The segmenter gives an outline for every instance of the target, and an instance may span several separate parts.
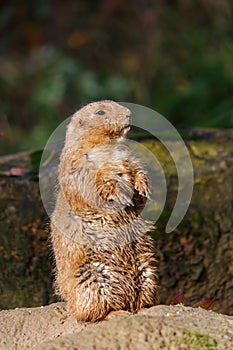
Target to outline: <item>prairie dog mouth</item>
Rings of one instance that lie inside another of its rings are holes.
[[[130,131],[131,125],[129,124],[127,125],[121,129],[120,137],[121,135],[121,137],[125,137],[128,133]]]

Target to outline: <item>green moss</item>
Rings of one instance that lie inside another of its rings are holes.
[[[214,160],[217,158],[223,158],[229,151],[233,149],[233,142],[225,142],[223,147],[222,143],[217,140],[211,140],[192,140],[188,141],[187,147],[190,153],[194,169],[198,169],[200,167],[205,167],[209,162]],[[176,168],[172,158],[168,151],[166,149],[159,141],[151,139],[145,140],[145,139],[141,141],[144,146],[155,155],[164,170],[166,170],[167,175],[172,175],[176,174]],[[174,149],[176,146],[176,141],[166,141],[171,142]],[[180,156],[181,159],[183,155],[181,151],[177,156]]]
[[[202,141],[198,140],[200,141],[190,141],[189,146],[190,144],[190,148],[194,156],[199,157],[197,158],[203,157],[206,159],[210,159],[214,158],[218,155],[219,151],[219,149],[218,151],[219,145],[215,142],[210,142],[210,140],[206,141]]]
[[[204,334],[201,334],[197,332],[193,332],[185,331],[184,334],[185,341],[186,341],[188,346],[192,345],[192,348],[186,348],[189,349],[197,350],[202,349],[202,350],[209,349],[216,349],[221,350],[217,344],[216,340],[215,339],[211,339],[208,335]]]

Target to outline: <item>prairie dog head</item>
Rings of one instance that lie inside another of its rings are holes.
[[[65,145],[70,147],[72,144],[83,141],[87,147],[87,141],[95,146],[101,143],[112,139],[125,138],[130,128],[131,116],[131,111],[116,102],[108,100],[103,100],[105,101],[94,102],[85,106],[76,112],[73,116],[70,123],[67,128]]]

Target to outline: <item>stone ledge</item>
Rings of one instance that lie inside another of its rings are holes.
[[[0,311],[0,348],[4,350],[32,349],[43,350],[73,350],[78,349],[95,350],[135,349],[133,350],[166,349],[177,350],[182,349],[203,350],[208,349],[231,350],[233,342],[233,317],[201,309],[197,309],[180,305],[172,306],[158,305],[136,315],[124,316],[119,316],[109,321],[105,321],[94,324],[79,323],[67,315],[64,303],[55,303],[48,306],[42,307]]]

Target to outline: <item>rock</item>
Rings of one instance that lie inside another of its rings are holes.
[[[41,152],[33,151],[27,151],[16,154],[4,156],[0,157],[0,173],[15,167],[19,168],[27,168],[31,171],[30,176],[5,176],[3,172],[0,178],[0,263],[1,268],[0,281],[0,309],[20,307],[25,307],[45,305],[55,300],[52,285],[52,261],[51,257],[52,253],[49,242],[48,225],[49,221],[41,200],[38,182],[38,175],[32,171],[31,159],[32,155],[36,155],[40,160]]]
[[[61,335],[75,331],[79,331],[85,327],[85,324],[78,324],[76,320],[67,315],[64,303],[56,303],[48,306],[32,308],[17,308],[13,310],[4,310],[0,312],[0,349],[3,350],[26,349],[32,349],[37,344],[44,342],[44,341],[54,339]]]
[[[173,306],[158,305],[135,315],[116,317],[108,321],[104,321],[94,324],[80,324],[66,314],[64,303],[57,303],[46,307],[38,308],[8,310],[0,312],[0,349],[5,350],[31,349],[44,350],[83,350],[126,350],[130,349],[137,350],[162,349],[179,350],[184,349],[198,350],[213,349],[222,350],[233,349],[233,317],[220,314],[210,311],[185,307],[181,305]]]
[[[179,287],[184,290],[188,305],[191,305],[201,299],[215,299],[214,310],[223,313],[233,315],[233,205],[233,134],[232,130],[224,131],[194,130],[195,139],[189,139],[186,143],[190,153],[194,170],[194,188],[191,202],[186,215],[179,226],[171,234],[164,234],[164,228],[176,200],[176,183],[174,166],[162,149],[153,141],[146,141],[154,151],[161,163],[163,169],[167,170],[168,195],[164,212],[157,223],[158,229],[154,234],[160,258],[161,303],[171,303]]]

